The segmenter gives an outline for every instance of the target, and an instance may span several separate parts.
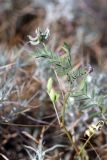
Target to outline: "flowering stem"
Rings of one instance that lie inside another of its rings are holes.
[[[54,102],[53,103],[52,101],[54,108],[57,118],[59,125],[61,124],[59,116]]]

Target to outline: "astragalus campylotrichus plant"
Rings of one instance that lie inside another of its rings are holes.
[[[37,30],[36,31],[36,36],[37,37],[33,38],[29,36],[30,41],[28,42],[32,45],[38,45],[38,48],[31,54],[36,58],[43,58],[47,60],[47,62],[51,68],[54,72],[59,86],[61,85],[59,81],[59,77],[64,77],[65,82],[67,86],[65,93],[63,90],[56,91],[56,89],[54,89],[53,83],[53,79],[52,77],[48,79],[47,86],[47,92],[53,104],[58,122],[59,125],[61,129],[63,129],[67,136],[72,146],[75,150],[77,155],[81,155],[86,145],[90,139],[96,132],[97,128],[91,135],[85,144],[80,149],[77,145],[75,140],[73,140],[73,136],[71,135],[66,127],[65,120],[65,113],[69,98],[74,98],[75,102],[78,102],[80,111],[82,111],[89,110],[93,108],[97,108],[97,112],[95,116],[99,116],[102,121],[102,122],[107,123],[106,116],[105,117],[106,109],[107,105],[106,105],[104,100],[107,96],[99,95],[98,95],[94,87],[90,89],[87,82],[87,78],[93,71],[93,67],[90,65],[86,66],[78,65],[80,66],[75,66],[71,55],[71,50],[70,46],[66,43],[60,48],[63,52],[63,54],[61,55],[56,53],[50,49],[49,49],[47,45],[45,45],[45,41],[49,39],[50,33],[48,28],[45,32],[43,32],[39,29]],[[60,112],[57,109],[57,102],[58,102],[62,105]],[[60,103],[60,99],[64,99],[62,103]],[[99,119],[98,125],[101,121]],[[41,43],[40,48],[39,47],[39,43],[40,45]]]

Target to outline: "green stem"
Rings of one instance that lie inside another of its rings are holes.
[[[59,116],[54,102],[53,103],[52,101],[54,108],[57,118],[59,125],[61,124]]]
[[[67,136],[70,142],[73,146],[76,152],[77,154],[78,152],[78,151],[76,147],[73,142],[72,137],[68,130],[66,129],[65,124],[65,110],[68,98],[69,98],[70,94],[69,92],[65,97],[64,100],[62,111],[61,120],[62,128],[63,128],[65,133]]]
[[[61,117],[62,121],[61,119],[63,125],[65,125],[65,118],[64,120],[65,116],[65,110],[68,99],[70,95],[70,93],[68,93],[64,98],[64,103],[63,104]]]

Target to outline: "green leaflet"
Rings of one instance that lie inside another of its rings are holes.
[[[90,99],[91,98],[86,95],[80,95],[82,96],[77,96],[75,99],[79,101],[83,101],[90,100]]]
[[[80,85],[80,90],[84,93],[82,94],[87,94],[87,89],[88,91],[87,84],[86,80],[83,80]]]
[[[80,109],[83,110],[95,107],[96,105],[97,104],[92,104],[88,103],[87,105],[82,105],[81,104]]]
[[[69,53],[70,51],[70,47],[65,41],[64,44],[62,48],[66,53]]]
[[[55,103],[57,101],[58,101],[60,95],[54,90],[53,86],[53,82],[52,78],[49,78],[47,85],[47,92],[52,102]]]
[[[52,88],[53,82],[52,78],[49,78],[47,85],[47,91],[49,94]]]
[[[59,96],[59,94],[52,88],[49,94],[51,100],[54,104],[57,100],[58,102]]]
[[[71,71],[71,73],[70,73],[70,78],[72,83],[79,78],[87,73],[86,72],[85,69],[81,67],[75,70],[75,71]],[[80,89],[81,89],[81,87],[83,87],[85,83],[84,79],[83,82],[82,82],[83,84],[80,84]],[[82,86],[83,85],[83,86]]]
[[[102,114],[107,113],[107,104],[102,104],[100,107],[100,109]]]

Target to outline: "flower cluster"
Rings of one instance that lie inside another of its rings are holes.
[[[31,37],[33,36],[28,35],[30,41],[29,41],[31,45],[37,45],[41,43],[43,43],[47,40],[48,40],[50,33],[50,32],[48,28],[43,32],[39,29],[41,28],[37,28],[35,32],[36,33],[36,37]]]

